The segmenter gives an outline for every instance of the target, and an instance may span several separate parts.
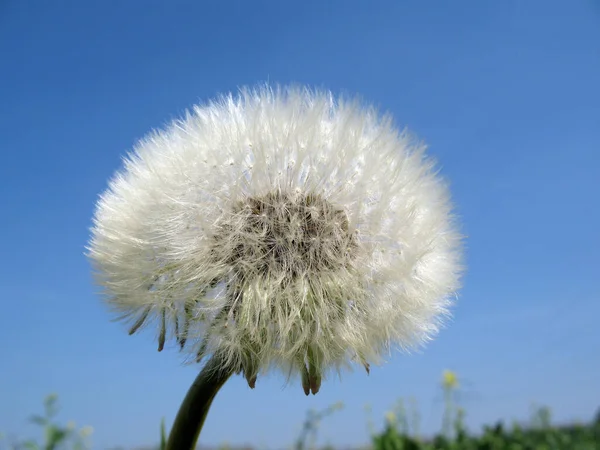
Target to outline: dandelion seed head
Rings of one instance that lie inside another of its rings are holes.
[[[279,88],[264,86],[198,106],[182,118],[140,140],[98,201],[88,252],[108,305],[130,324],[131,334],[144,327],[157,329],[159,350],[174,340],[194,360],[219,352],[226,366],[244,374],[252,388],[258,374],[274,366],[301,377],[304,391],[317,393],[324,373],[357,363],[369,370],[369,361],[378,363],[393,346],[410,351],[435,336],[458,288],[461,269],[461,240],[453,215],[448,190],[422,144],[393,126],[391,119],[353,100],[335,99],[332,94],[297,87]]]

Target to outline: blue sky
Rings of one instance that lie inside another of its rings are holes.
[[[123,156],[148,130],[164,125],[195,103],[258,81],[303,83],[361,96],[386,111],[426,141],[450,184],[467,239],[467,272],[453,322],[423,353],[412,355],[391,354],[388,365],[326,381],[317,397],[304,397],[300,385],[288,385],[279,374],[260,379],[252,392],[241,378],[232,379],[217,397],[200,441],[206,444],[247,443],[280,449],[294,440],[307,410],[345,401],[345,409],[323,422],[322,442],[358,444],[368,441],[364,404],[370,404],[377,427],[398,397],[415,397],[421,409],[423,432],[439,430],[442,407],[438,383],[443,368],[453,369],[468,381],[463,398],[471,427],[500,419],[527,419],[534,401],[552,406],[557,420],[589,419],[600,406],[600,261],[600,4],[596,1],[518,1],[396,2],[310,1],[295,2],[31,1],[0,1],[0,200],[1,204],[0,263],[0,430],[26,437],[35,433],[25,418],[40,409],[43,396],[57,391],[62,403],[61,419],[95,426],[94,448],[156,444],[161,416],[170,424],[198,368],[184,367],[174,347],[158,354],[151,332],[130,338],[120,324],[115,324],[95,293],[84,251],[95,201]]]

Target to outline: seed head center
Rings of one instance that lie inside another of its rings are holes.
[[[313,194],[293,196],[285,193],[276,192],[259,197],[249,197],[235,205],[231,213],[221,224],[219,233],[215,237],[215,252],[218,259],[248,275],[255,274],[295,277],[318,271],[339,269],[347,264],[356,246],[356,239],[354,234],[350,232],[347,214],[342,210],[321,197]]]

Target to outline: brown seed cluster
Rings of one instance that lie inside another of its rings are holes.
[[[259,197],[250,197],[237,204],[230,215],[221,223],[214,242],[213,253],[217,260],[233,267],[245,275],[272,275],[293,278],[324,270],[336,270],[346,265],[356,246],[356,236],[349,231],[349,225],[346,213],[318,195],[311,194],[293,196],[279,191]]]

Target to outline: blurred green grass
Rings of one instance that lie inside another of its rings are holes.
[[[399,400],[393,410],[386,412],[383,430],[376,432],[370,420],[371,440],[369,445],[361,447],[361,450],[582,450],[600,450],[600,410],[594,419],[588,423],[563,425],[559,426],[553,425],[550,408],[538,407],[527,425],[515,424],[508,426],[501,422],[485,428],[478,433],[470,433],[465,426],[466,411],[459,405],[460,380],[454,372],[444,371],[440,385],[443,393],[444,405],[441,431],[433,437],[422,437],[419,432],[420,416],[415,403]],[[91,436],[93,429],[89,426],[77,428],[72,421],[63,426],[54,421],[59,407],[57,394],[51,394],[44,401],[44,414],[30,416],[30,421],[43,429],[43,443],[31,439],[22,441],[16,440],[10,441],[0,433],[0,450],[92,450]],[[341,401],[322,411],[308,411],[301,433],[288,449],[295,450],[316,450],[318,430],[323,419],[343,408]],[[167,431],[163,420],[160,426],[159,443],[154,450],[165,450]],[[233,448],[223,445],[220,450]],[[321,447],[321,450],[330,449],[334,447]]]

